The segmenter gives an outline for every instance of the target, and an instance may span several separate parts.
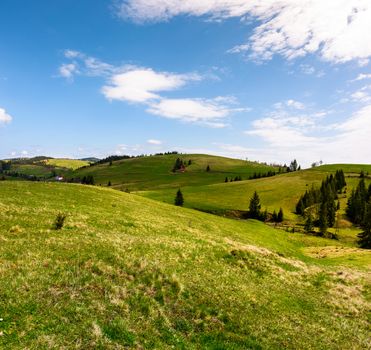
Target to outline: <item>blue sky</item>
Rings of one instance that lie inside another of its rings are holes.
[[[267,0],[263,2],[239,0],[176,0],[78,1],[35,1],[3,0],[0,4],[0,158],[40,155],[67,157],[105,156],[111,154],[137,154],[176,150],[183,152],[203,152],[270,162],[287,162],[296,157],[305,167],[315,161],[371,163],[370,140],[371,120],[371,3],[365,0],[319,1]]]

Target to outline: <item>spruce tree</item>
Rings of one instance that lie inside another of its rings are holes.
[[[183,206],[184,202],[184,200],[181,190],[179,189],[176,194],[175,201],[175,205],[178,206]]]
[[[320,235],[322,236],[326,235],[328,227],[328,221],[327,223],[328,217],[327,210],[327,206],[325,202],[322,202],[320,206],[319,219],[319,223]]]
[[[260,213],[261,206],[260,201],[259,195],[258,195],[257,191],[255,191],[253,196],[250,200],[249,209],[249,217],[255,219],[260,219],[261,214]]]
[[[313,221],[313,219],[311,215],[309,215],[305,223],[304,229],[306,230],[304,231],[308,233],[312,231],[314,226]]]
[[[210,170],[210,166],[208,164],[206,170],[208,173]]]
[[[281,207],[277,215],[277,222],[283,222],[284,218],[284,216],[282,208]]]
[[[225,181],[223,182],[227,183],[228,181],[228,177],[225,177]]]
[[[361,248],[371,249],[371,203],[368,203],[365,214],[364,220],[362,226],[363,230],[364,231],[359,234],[358,235],[358,243]]]
[[[272,220],[275,222],[277,222],[277,213],[275,209],[272,215]]]
[[[108,185],[110,188],[111,185],[111,181],[108,181]]]

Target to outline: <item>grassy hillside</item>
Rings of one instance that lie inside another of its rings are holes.
[[[11,164],[10,173],[17,173],[23,175],[33,176],[39,178],[48,178],[52,177],[54,173],[61,175],[71,170],[75,170],[81,167],[91,164],[87,161],[77,160],[74,159],[60,158],[34,157],[36,158],[26,158],[16,159],[10,160]]]
[[[51,158],[41,162],[39,163],[44,163],[45,165],[54,167],[59,168],[70,169],[75,170],[82,167],[87,166],[91,163],[89,161],[83,160],[72,159],[64,158]]]
[[[333,241],[275,230],[255,221],[235,221],[187,209],[171,206],[134,195],[97,187],[69,184],[17,182],[3,181],[0,185],[0,349],[48,349],[53,348],[76,349],[114,349],[125,348],[148,349],[302,349],[366,349],[369,345],[368,312],[370,305],[370,253]],[[50,229],[58,212],[68,213],[65,227],[58,231]]]
[[[267,208],[269,212],[278,211],[281,206],[284,211],[286,219],[296,221],[299,219],[295,213],[295,207],[298,200],[306,189],[310,189],[312,185],[319,186],[322,180],[332,172],[342,168],[346,171],[346,177],[348,192],[358,184],[359,178],[355,177],[348,177],[350,170],[353,175],[355,170],[368,169],[368,166],[363,166],[359,165],[352,167],[345,167],[342,165],[333,165],[320,167],[313,169],[278,175],[273,177],[237,182],[216,184],[212,185],[194,187],[190,186],[182,187],[182,190],[185,200],[184,206],[191,208],[220,211],[227,210],[247,210],[249,205],[249,201],[255,191],[259,192],[263,210]],[[165,189],[141,192],[137,194],[150,198],[170,203],[174,202],[175,193],[173,189]],[[341,196],[340,201],[342,211],[346,206],[347,196]],[[371,181],[367,178],[367,182]]]
[[[116,161],[111,165],[107,163],[77,170],[69,175],[69,177],[83,177],[89,175],[93,175],[96,184],[106,185],[110,180],[113,187],[119,189],[140,190],[147,189],[176,187],[188,185],[203,185],[224,182],[225,177],[234,177],[239,175],[245,179],[256,172],[259,173],[265,173],[275,168],[253,162],[214,156],[194,154],[178,155],[170,154],[172,155],[151,156],[134,158]],[[173,173],[172,169],[176,160],[178,157],[182,159],[187,163],[190,159],[192,164],[186,167],[185,173]],[[210,166],[210,172],[205,172],[208,165]]]

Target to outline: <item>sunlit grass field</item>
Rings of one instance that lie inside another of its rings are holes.
[[[370,344],[368,312],[370,308],[370,253],[336,241],[277,230],[255,221],[237,221],[163,203],[105,188],[68,184],[3,181],[0,185],[0,347],[6,349],[172,349],[366,349]],[[60,212],[67,214],[65,226],[60,230],[51,229],[56,216]]]
[[[245,180],[255,173],[265,173],[271,170],[278,170],[273,167],[268,166],[254,162],[250,162],[242,160],[207,155],[193,154],[172,154],[170,155],[164,155],[135,158],[112,162],[112,166],[108,163],[80,169],[67,175],[70,177],[77,177],[81,178],[87,175],[93,175],[96,184],[106,186],[110,181],[114,188],[125,190],[137,190],[150,189],[173,188],[188,185],[192,186],[197,185],[204,185],[224,182],[226,177],[230,178],[240,176]],[[190,159],[192,164],[186,167],[186,171],[183,173],[177,172],[173,174],[172,170],[178,156],[187,164]],[[206,172],[206,169],[209,164],[210,172]]]
[[[314,170],[304,170],[296,172],[283,174],[272,177],[238,182],[215,184],[203,186],[185,186],[181,188],[185,200],[184,206],[201,210],[222,212],[226,210],[247,210],[249,205],[249,201],[255,190],[259,194],[262,206],[262,211],[266,209],[270,212],[277,211],[282,207],[287,220],[300,222],[302,219],[295,214],[295,207],[301,195],[313,186],[320,186],[322,180],[342,167],[339,165],[332,168],[325,167]],[[141,191],[137,193],[143,196],[168,203],[173,203],[175,195],[174,189],[157,189],[149,191]],[[356,187],[359,181],[358,177],[346,177],[347,187],[347,193],[350,193],[352,188]],[[339,195],[341,209],[339,213],[344,214],[344,210],[346,206],[347,199],[347,195]],[[357,166],[357,168],[363,169],[368,167],[363,167]],[[368,178],[365,183],[371,183]]]
[[[70,169],[75,170],[82,167],[87,166],[90,164],[88,161],[78,160],[78,159],[58,158],[52,158],[39,162],[51,166],[53,166],[59,168]]]

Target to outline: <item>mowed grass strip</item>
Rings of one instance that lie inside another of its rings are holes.
[[[5,181],[0,184],[0,347],[8,349],[92,348],[117,349],[121,348],[146,349],[302,349],[365,349],[370,344],[367,311],[369,307],[369,276],[370,256],[363,255],[359,258],[345,254],[335,257],[316,257],[313,248],[342,247],[338,242],[275,230],[256,221],[240,222],[169,205],[113,190],[80,185]],[[65,225],[61,230],[52,230],[53,223],[58,213],[68,214]]]

